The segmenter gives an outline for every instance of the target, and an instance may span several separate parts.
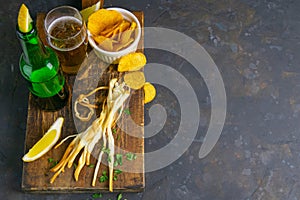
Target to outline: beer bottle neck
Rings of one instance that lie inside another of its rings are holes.
[[[17,35],[21,44],[23,52],[23,56],[26,63],[36,69],[43,67],[44,65],[43,61],[49,57],[49,53],[46,50],[43,44],[38,36],[36,29],[33,25],[32,28],[30,32],[26,33],[21,32],[17,27]]]

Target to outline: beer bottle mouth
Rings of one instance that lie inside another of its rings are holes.
[[[36,30],[35,32],[35,27],[33,22],[31,22],[31,29],[30,31],[25,33],[20,30],[18,25],[16,25],[16,31],[18,38],[27,40],[31,38],[33,36],[35,36],[34,32],[35,34]]]

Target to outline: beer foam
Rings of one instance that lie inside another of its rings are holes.
[[[53,28],[55,28],[55,25],[63,21],[66,21],[70,22],[71,21],[81,24],[83,23],[78,19],[74,17],[70,16],[64,16],[56,19],[50,24],[48,30],[46,31],[50,34]],[[77,44],[73,47],[69,48],[60,48],[56,46],[53,44],[52,43],[50,39],[48,37],[48,41],[51,47],[59,51],[70,51],[75,49],[79,47],[84,42],[85,38],[86,37],[83,37],[81,42]],[[78,32],[77,34],[74,36],[77,36]],[[86,36],[87,38],[87,35]]]

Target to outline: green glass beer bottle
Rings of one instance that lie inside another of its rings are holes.
[[[21,44],[23,52],[20,58],[19,64],[21,73],[23,77],[27,80],[28,87],[37,103],[42,110],[54,111],[60,109],[65,106],[68,100],[68,90],[65,84],[65,79],[60,69],[60,63],[56,54],[50,47],[45,46],[41,41],[38,36],[37,31],[32,21],[31,23],[29,31],[25,33],[20,30],[18,25],[17,30],[17,35]]]

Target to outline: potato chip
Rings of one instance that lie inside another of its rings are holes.
[[[92,35],[97,36],[95,35],[99,35],[105,30],[115,26],[117,24],[118,24],[122,23],[123,19],[123,16],[117,11],[113,10],[99,9],[99,10],[93,13],[88,19],[88,29]]]
[[[120,28],[118,27],[113,31],[113,35],[110,37],[114,40],[118,40],[118,36],[120,33]]]
[[[114,30],[111,30],[111,31],[104,35],[104,37],[108,38],[112,37]]]
[[[120,42],[122,34],[122,33],[127,30],[128,30],[131,24],[131,23],[125,20],[122,20],[124,21],[120,24],[119,29],[118,39]]]
[[[124,31],[121,35],[120,43],[124,44],[128,42],[130,40],[133,30],[126,30],[128,31]]]
[[[145,104],[150,102],[155,98],[156,94],[156,90],[155,88],[151,83],[147,82],[144,85],[143,90],[144,88],[144,102]]]
[[[137,26],[138,25],[134,22],[132,22],[130,28],[132,30],[134,30]]]
[[[100,9],[91,15],[88,20],[88,29],[92,35],[94,39],[99,45],[99,46],[105,50],[112,51],[119,51],[127,47],[134,42],[135,36],[135,32],[137,25],[135,22],[130,22],[124,19],[121,14],[117,11],[112,10]],[[109,40],[105,40],[106,37]]]
[[[145,66],[146,62],[147,62],[146,57],[143,53],[137,52],[133,52],[135,53],[131,53],[124,56],[119,60],[118,69],[119,72],[134,71],[140,70],[141,68]]]
[[[123,20],[121,24],[120,25],[120,32],[124,32],[125,30],[129,29],[129,28],[131,25],[131,23],[126,20]]]
[[[98,44],[102,44],[101,43],[108,38],[105,37],[100,35],[98,36],[93,36],[93,38]]]
[[[111,38],[107,38],[100,43],[98,43],[101,48],[108,51],[112,51],[114,50],[113,45],[115,43],[117,43],[117,41],[111,39]]]
[[[130,39],[127,43],[123,44],[119,42],[119,43],[114,45],[114,50],[119,51],[127,47],[132,43],[133,43],[134,39],[132,38],[130,38]]]
[[[134,71],[136,72],[130,72],[124,75],[124,81],[128,87],[132,88],[133,89],[137,89],[135,90],[142,88],[144,86],[145,82],[145,77],[143,72],[139,71]]]
[[[113,33],[115,29],[119,27],[121,23],[117,23],[119,24],[116,24],[112,27],[110,27],[101,32],[101,36],[102,35],[106,37],[111,37],[111,36]]]

